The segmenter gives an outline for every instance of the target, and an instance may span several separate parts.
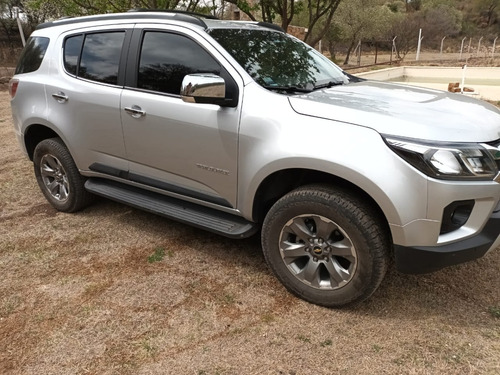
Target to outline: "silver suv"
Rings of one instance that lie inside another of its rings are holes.
[[[348,74],[313,49],[270,24],[224,21],[175,12],[131,12],[62,20],[40,25],[29,39],[10,84],[15,131],[25,154],[33,161],[36,178],[45,197],[58,211],[73,212],[84,208],[96,194],[235,239],[250,236],[261,230],[263,252],[271,269],[288,290],[311,303],[332,307],[363,301],[376,291],[392,258],[398,271],[419,274],[478,258],[500,245],[500,111],[491,105],[457,94],[358,79]]]

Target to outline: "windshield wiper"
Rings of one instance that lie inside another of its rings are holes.
[[[283,86],[265,85],[264,88],[275,91],[281,91],[289,93],[295,93],[293,92],[300,93],[309,93],[313,91],[313,89],[308,88],[304,88],[296,86]]]
[[[334,86],[337,86],[342,85],[346,82],[342,81],[330,81],[324,84],[314,86],[314,90],[317,90],[326,88],[330,88]]]
[[[307,85],[307,87],[301,87],[290,85],[292,86],[286,86],[266,85],[262,87],[270,90],[291,93],[309,93],[313,91],[326,88],[330,88],[334,86],[343,85],[345,81],[330,81],[324,84],[313,86],[310,84]]]

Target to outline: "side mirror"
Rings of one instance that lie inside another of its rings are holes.
[[[227,104],[225,99],[226,93],[226,86],[223,78],[210,73],[201,73],[199,74],[191,74],[184,77],[181,87],[181,97],[184,102],[222,105]]]

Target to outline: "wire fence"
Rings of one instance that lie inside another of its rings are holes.
[[[404,53],[398,52],[395,40],[387,42],[382,42],[386,45],[382,51],[378,50],[376,43],[359,41],[353,52],[350,56],[348,64],[344,64],[346,54],[341,52],[336,54],[336,62],[343,65],[348,69],[378,65],[387,65],[404,63],[408,64],[429,62],[432,63],[446,62],[453,65],[460,64],[464,64],[471,60],[478,65],[492,66],[500,64],[500,40],[482,37],[476,38],[472,38],[466,37],[462,39],[454,39],[443,37],[437,48],[420,50],[416,47],[410,53]],[[392,43],[392,50],[388,47]]]

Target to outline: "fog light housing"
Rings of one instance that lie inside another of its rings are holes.
[[[462,201],[456,201],[446,206],[443,212],[443,216],[442,221],[440,234],[444,234],[449,233],[460,228],[466,223],[469,218],[475,203],[475,200],[466,200]]]

